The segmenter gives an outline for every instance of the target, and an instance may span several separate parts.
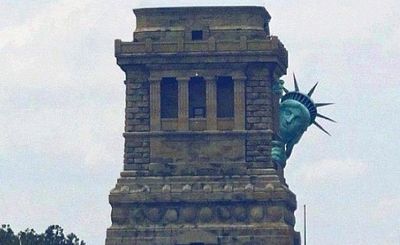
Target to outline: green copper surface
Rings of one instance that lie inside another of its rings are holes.
[[[280,103],[279,118],[279,125],[278,140],[272,141],[272,159],[283,167],[285,166],[285,161],[291,154],[294,145],[298,143],[300,139],[303,134],[307,129],[310,124],[310,114],[307,108],[301,103],[295,100],[289,99]]]
[[[284,91],[286,93],[281,98],[279,110],[279,130],[276,135],[276,139],[272,143],[272,148],[271,152],[272,160],[283,168],[286,164],[286,161],[291,155],[294,145],[299,142],[303,134],[312,123],[329,135],[329,133],[318,124],[315,120],[318,117],[334,122],[334,120],[322,115],[317,112],[317,107],[328,105],[332,103],[314,103],[311,97],[317,85],[316,83],[307,94],[300,92],[298,84],[294,75],[294,83],[295,91],[289,91],[283,87],[283,81],[281,80],[277,81],[274,88],[274,92]]]

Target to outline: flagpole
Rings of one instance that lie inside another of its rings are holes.
[[[304,215],[303,213],[304,217],[304,221],[303,219],[304,224],[303,229],[304,227],[304,245],[306,245],[306,240],[307,242],[306,235],[306,205],[303,206],[304,210]]]

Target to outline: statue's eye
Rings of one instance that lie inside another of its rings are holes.
[[[291,112],[287,110],[285,112],[284,110],[284,115],[289,116],[291,115]]]

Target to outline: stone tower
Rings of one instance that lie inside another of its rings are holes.
[[[115,54],[118,64],[126,75],[126,101],[124,169],[109,197],[112,208],[112,225],[107,231],[106,245],[123,245],[142,244],[177,245],[264,244],[295,245],[300,244],[299,234],[294,231],[296,202],[295,195],[288,189],[283,176],[283,170],[271,160],[271,141],[278,126],[278,112],[279,94],[275,94],[272,89],[278,78],[287,72],[287,51],[277,37],[271,36],[269,29],[270,14],[262,7],[194,7],[181,8],[134,9],[137,23],[133,42],[115,41]]]

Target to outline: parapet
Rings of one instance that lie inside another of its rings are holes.
[[[240,37],[245,36],[250,40],[264,39],[270,35],[269,30],[269,22],[271,17],[264,7],[250,7],[245,6],[241,7],[189,7],[167,8],[154,8],[136,9],[134,10],[137,20],[136,30],[134,34],[134,40],[138,42],[143,42],[149,38],[153,41],[171,41],[182,38],[187,41],[190,40],[206,40],[212,37],[217,40],[240,40]]]

